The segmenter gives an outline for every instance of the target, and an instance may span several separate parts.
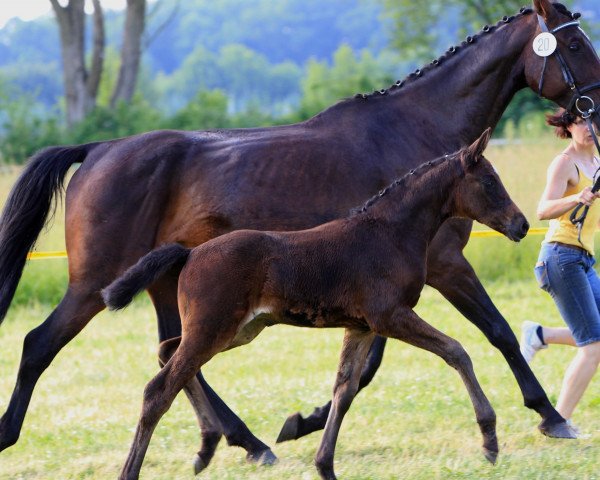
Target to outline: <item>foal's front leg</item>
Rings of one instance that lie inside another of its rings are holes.
[[[464,219],[453,218],[444,223],[428,249],[427,283],[438,290],[457,310],[482,331],[492,345],[502,353],[513,373],[522,393],[525,406],[536,411],[543,418],[538,428],[545,435],[558,438],[577,438],[572,430],[551,404],[544,390],[520,352],[518,341],[508,323],[495,306],[463,254],[462,249],[468,238],[472,222]]]
[[[360,330],[346,329],[334,390],[333,400],[320,446],[316,456],[315,463],[321,478],[325,480],[336,480],[333,465],[335,446],[343,418],[357,392],[362,368],[374,337],[373,333]]]
[[[479,384],[474,372],[470,358],[460,343],[436,329],[424,321],[411,308],[401,308],[389,319],[380,322],[374,327],[378,334],[398,339],[436,354],[458,371],[468,391],[483,438],[483,449],[484,455],[489,462],[495,463],[498,453],[498,444],[496,434],[496,418],[495,413]]]

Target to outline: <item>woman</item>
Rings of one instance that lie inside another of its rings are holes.
[[[547,172],[547,183],[537,209],[538,219],[550,219],[549,229],[542,245],[535,272],[540,287],[550,294],[568,328],[549,328],[533,322],[525,322],[522,327],[521,352],[529,363],[537,351],[552,343],[577,346],[578,352],[566,371],[556,409],[568,422],[597,369],[600,359],[600,280],[594,269],[594,235],[600,219],[600,202],[596,201],[600,194],[591,191],[595,176],[599,174],[600,161],[594,154],[595,144],[584,120],[560,109],[554,115],[548,116],[547,123],[555,127],[555,132],[559,137],[572,139],[566,149],[551,162]],[[579,202],[590,207],[586,219],[580,232],[569,220],[570,213]]]

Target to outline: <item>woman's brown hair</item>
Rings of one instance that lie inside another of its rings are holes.
[[[550,114],[546,115],[546,123],[551,126],[555,126],[555,134],[559,137],[565,139],[572,137],[570,131],[569,133],[568,127],[574,124],[578,120],[577,116],[567,111],[563,108],[558,108],[554,114]]]

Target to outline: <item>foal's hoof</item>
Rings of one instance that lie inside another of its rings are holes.
[[[249,452],[246,456],[247,461],[250,463],[254,463],[263,466],[267,466],[274,465],[278,460],[271,450],[272,449],[268,449],[261,452],[254,454]]]
[[[289,416],[286,420],[277,438],[276,443],[280,443],[291,440],[296,440],[298,437],[300,426],[303,421],[303,417],[300,413],[296,413]]]
[[[557,423],[551,424],[547,424],[543,421],[538,425],[538,429],[539,429],[541,433],[549,437],[555,438],[570,439],[574,439],[578,438],[577,432],[569,425],[567,424],[565,420],[561,420],[563,421]]]
[[[332,466],[319,466],[317,463],[317,470],[321,479],[324,480],[337,480],[337,476],[335,475],[334,470]]]
[[[194,470],[194,475],[198,474],[202,471],[208,466],[206,462],[201,459],[200,455],[196,454],[193,464]]]
[[[490,450],[484,447],[483,450],[484,455],[487,460],[493,465],[495,465],[497,460],[498,455],[498,451],[496,451]]]

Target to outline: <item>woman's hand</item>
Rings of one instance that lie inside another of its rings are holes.
[[[599,192],[593,193],[591,187],[585,187],[576,197],[577,203],[581,203],[587,206],[591,206],[595,199],[600,197]]]

